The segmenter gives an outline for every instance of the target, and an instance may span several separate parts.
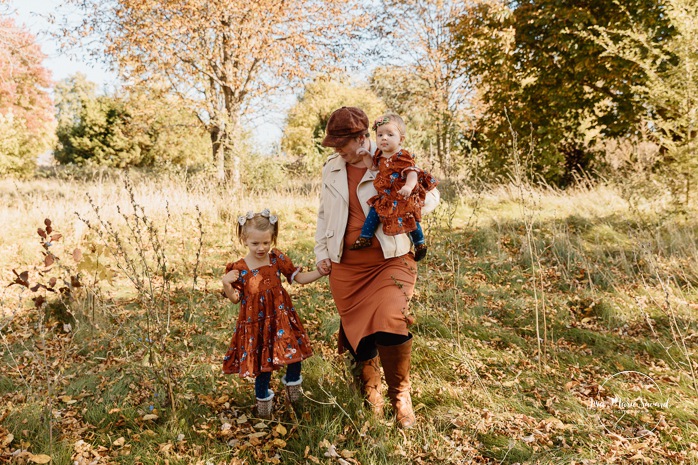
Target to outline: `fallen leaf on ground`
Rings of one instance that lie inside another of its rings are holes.
[[[43,454],[33,455],[33,454],[29,456],[29,460],[34,463],[41,464],[46,464],[50,462],[52,460],[50,456]]]

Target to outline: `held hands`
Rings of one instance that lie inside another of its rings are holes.
[[[323,276],[329,275],[331,271],[331,266],[332,268],[331,261],[328,259],[324,259],[317,263],[317,269],[319,273]]]

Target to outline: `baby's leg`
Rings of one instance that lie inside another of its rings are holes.
[[[360,236],[350,248],[351,250],[355,250],[365,248],[371,246],[371,239],[374,237],[377,226],[378,227],[380,220],[375,208],[371,207],[362,228]]]
[[[416,228],[415,230],[410,232],[409,234],[411,238],[413,243],[415,246],[420,245],[425,243],[425,237],[423,233],[423,231],[419,222],[416,222]]]
[[[426,257],[427,251],[427,245],[426,247],[425,239],[420,223],[416,221],[416,229],[409,233],[413,243],[415,247],[415,261],[419,261]]]
[[[361,231],[361,237],[371,239],[374,235],[380,221],[379,216],[376,211],[374,207],[370,207],[369,212],[367,216]]]

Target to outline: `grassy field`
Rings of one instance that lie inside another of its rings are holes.
[[[270,208],[281,217],[279,247],[302,265],[312,268],[317,186],[305,185],[269,193],[244,192],[194,179],[131,177],[0,181],[0,223],[0,267],[2,282],[0,331],[0,463],[107,464],[206,464],[281,463],[285,464],[652,463],[698,463],[697,349],[698,343],[698,222],[694,211],[677,215],[661,202],[628,205],[613,188],[602,186],[561,191],[517,185],[475,189],[444,182],[442,204],[424,223],[431,251],[419,267],[419,277],[411,309],[416,318],[412,383],[418,426],[408,431],[395,430],[391,418],[373,419],[350,384],[344,358],[335,353],[338,320],[325,279],[290,289],[313,342],[315,356],[304,363],[304,400],[292,408],[278,394],[272,421],[255,419],[252,382],[221,374],[220,366],[238,310],[219,295],[223,264],[244,254],[233,238],[234,218],[243,211]],[[37,232],[49,218],[53,229],[44,241]],[[282,393],[278,373],[271,383],[277,394]]]

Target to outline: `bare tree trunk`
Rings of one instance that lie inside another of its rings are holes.
[[[212,157],[215,164],[217,177],[220,181],[224,181],[226,176],[225,171],[225,164],[224,135],[219,126],[212,126],[209,130],[212,146]]]
[[[237,191],[241,188],[241,158],[240,156],[241,150],[237,136],[239,131],[236,113],[229,113],[228,118],[226,122],[224,134],[221,138],[222,153],[222,167],[225,177],[230,179],[233,189]]]

